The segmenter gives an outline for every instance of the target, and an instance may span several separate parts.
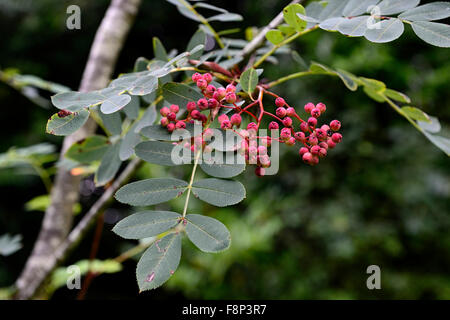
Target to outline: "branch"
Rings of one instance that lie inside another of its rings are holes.
[[[244,48],[242,52],[243,57],[244,56],[248,56],[250,55],[263,44],[265,40],[265,36],[269,30],[276,28],[279,25],[283,22],[283,12],[280,12],[274,19],[255,36]],[[294,0],[289,4],[294,4],[303,2],[303,0]]]
[[[78,202],[79,196],[78,190],[81,177],[71,175],[69,171],[61,167],[57,171],[54,186],[51,193],[51,204],[46,210],[39,235],[32,252],[26,263],[25,267],[15,284],[17,290],[15,298],[20,299],[28,299],[33,297],[37,290],[51,270],[55,250],[64,240],[69,232],[72,225],[74,204]],[[80,91],[86,92],[106,87],[111,77],[115,64],[138,10],[141,0],[112,0],[97,32],[92,46],[80,86]],[[96,128],[95,120],[89,119],[83,127],[75,133],[65,138],[63,144],[60,156],[61,160],[67,149],[76,142],[94,133]]]

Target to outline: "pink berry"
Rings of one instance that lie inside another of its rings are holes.
[[[166,127],[169,123],[169,119],[168,121],[167,117],[162,117],[160,122],[163,127]]]
[[[285,108],[284,107],[280,107],[276,109],[276,115],[281,118],[284,118],[286,116],[287,112]]]
[[[312,128],[314,128],[317,124],[317,119],[313,117],[310,117],[308,120],[308,125]]]
[[[291,136],[291,130],[288,128],[284,128],[281,130],[280,137],[283,140],[288,140]]]
[[[218,122],[221,123],[225,121],[229,121],[230,120],[228,116],[229,115],[223,114],[218,117]]]
[[[312,135],[311,134],[308,138],[308,142],[310,145],[314,145],[313,146],[318,144],[318,140],[317,137],[316,137]]]
[[[175,124],[174,123],[170,123],[167,125],[167,129],[169,132],[173,132],[175,128]]]
[[[211,74],[210,73],[206,73],[203,75],[203,79],[207,81],[207,83],[210,83],[212,80],[213,79]]]
[[[303,155],[309,152],[309,149],[305,147],[303,147],[299,149],[299,153],[300,157],[303,157]]]
[[[213,85],[208,85],[206,89],[205,90],[205,95],[210,98],[213,97],[214,94],[216,89]]]
[[[311,115],[315,118],[316,118],[320,117],[321,113],[322,112],[318,109],[320,108],[315,108],[311,111]]]
[[[298,133],[297,131],[294,135],[294,136],[297,141],[304,142],[306,139],[305,134],[303,132],[299,131]]]
[[[210,128],[206,129],[203,133],[203,136],[204,140],[209,140],[213,137],[214,133],[215,132],[211,129]]]
[[[309,152],[307,152],[303,154],[302,159],[305,163],[310,164],[311,164],[313,159],[313,155]]]
[[[247,126],[247,130],[257,130],[257,126],[258,127],[256,123],[252,122],[250,122]]]
[[[297,140],[293,137],[290,137],[285,143],[286,145],[291,146],[295,145],[296,141]]]
[[[326,141],[328,137],[327,132],[321,129],[316,129],[315,131],[316,137],[317,137],[319,141]]]
[[[170,121],[174,121],[176,118],[176,114],[173,112],[169,112],[169,115],[168,113],[167,117]]]
[[[216,100],[217,99],[219,101],[223,99],[224,98],[225,98],[227,92],[226,91],[224,88],[219,88],[216,90],[217,96]]]
[[[226,92],[229,93],[234,93],[236,91],[236,87],[234,85],[230,84],[226,86]]]
[[[170,106],[170,111],[176,114],[179,112],[179,107],[178,105],[174,105],[174,104]]]
[[[292,117],[294,117],[296,114],[295,109],[291,107],[290,107],[286,109],[287,112],[287,116]]]
[[[196,110],[193,110],[191,113],[191,117],[194,119],[199,119],[201,115],[200,111]]]
[[[327,144],[330,149],[331,149],[335,148],[336,144],[330,137],[327,141]]]
[[[278,97],[277,99],[276,97],[275,104],[278,107],[284,107],[284,106],[286,103],[284,99],[280,97]]]
[[[270,167],[271,163],[270,158],[268,155],[262,155],[258,157],[258,162],[260,163],[261,167],[266,168]]]
[[[271,122],[270,122],[268,127],[270,131],[271,130],[275,130],[279,129],[279,126],[277,122],[273,121]]]
[[[170,113],[170,109],[167,107],[162,107],[160,110],[160,114],[164,117],[165,117]]]
[[[329,146],[328,146],[327,142],[320,142],[319,145],[320,147],[327,150]]]
[[[321,126],[321,129],[328,133],[328,132],[330,129],[331,128],[327,125],[325,124]]]
[[[307,103],[304,107],[305,112],[309,114],[311,113],[311,112],[315,107],[315,105],[314,104],[310,102],[311,103]]]
[[[213,99],[209,99],[208,102],[208,107],[209,109],[213,109],[219,106],[219,102],[216,99],[212,98]]]
[[[231,129],[232,127],[232,125],[230,121],[228,120],[226,120],[221,123],[221,128],[224,129]]]
[[[303,132],[308,132],[309,130],[308,123],[306,122],[302,122],[300,125],[300,130]]]
[[[326,157],[327,153],[327,149],[323,148],[320,148],[319,155],[320,158],[322,158]]]
[[[178,129],[185,129],[186,127],[186,126],[185,122],[181,121],[177,121],[175,126],[177,130]]]
[[[240,125],[242,121],[242,117],[238,114],[233,114],[230,119],[231,124],[233,125],[240,126]]]
[[[196,83],[197,87],[201,89],[206,89],[208,85],[207,81],[203,79],[199,79]]]
[[[236,94],[232,92],[230,92],[226,94],[225,98],[226,102],[231,104],[236,102]]]
[[[320,149],[321,149],[320,146],[316,145],[315,144],[312,148],[311,146],[311,153],[314,155],[319,155]]]
[[[188,102],[186,106],[188,112],[190,112],[196,109],[196,103],[191,101],[192,102]]]
[[[318,103],[316,106],[316,108],[318,108],[322,114],[323,113],[326,111],[326,105],[322,103]]]
[[[342,135],[338,133],[334,133],[331,138],[333,142],[338,143],[340,143],[342,140]]]
[[[293,122],[292,120],[293,119],[289,117],[285,117],[283,120],[283,125],[286,127],[291,127]]]
[[[202,79],[202,75],[199,73],[194,73],[192,76],[192,81],[196,82],[201,79]]]
[[[208,101],[204,98],[202,98],[198,100],[197,104],[201,110],[206,110],[208,107]]]
[[[336,120],[333,120],[332,122],[331,120],[330,127],[333,131],[337,131],[340,130],[341,126],[341,125],[340,121]]]
[[[264,146],[259,146],[257,149],[259,155],[263,155],[267,154],[267,148]]]

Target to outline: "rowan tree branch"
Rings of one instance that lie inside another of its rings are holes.
[[[53,267],[55,250],[59,247],[69,233],[73,221],[73,206],[78,202],[80,177],[71,175],[69,171],[61,166],[57,172],[54,185],[51,192],[51,203],[45,213],[40,232],[32,252],[21,274],[15,284],[16,290],[15,299],[27,299],[32,298]],[[141,0],[112,0],[96,34],[83,75],[79,90],[85,92],[106,87],[111,77],[118,57],[138,10]],[[89,119],[83,127],[74,134],[67,136],[64,140],[60,156],[61,160],[68,148],[74,143],[94,133],[96,128],[95,120]]]

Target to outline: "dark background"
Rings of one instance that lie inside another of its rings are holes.
[[[201,253],[186,241],[180,266],[172,279],[159,289],[139,295],[135,277],[135,260],[125,262],[121,273],[101,275],[94,280],[87,295],[88,299],[182,298],[211,299],[450,299],[450,201],[450,169],[448,158],[386,104],[379,104],[369,99],[362,91],[351,92],[336,78],[314,76],[289,82],[274,89],[299,109],[308,101],[325,102],[328,108],[325,119],[339,118],[343,125],[344,141],[319,166],[312,168],[303,164],[294,150],[282,145],[281,169],[278,175],[257,179],[250,168],[240,179],[247,187],[247,199],[240,204],[229,208],[217,208],[195,201],[193,208],[223,221],[232,232],[232,246],[228,251],[215,255]],[[91,1],[73,0],[5,1],[0,2],[0,69],[17,68],[22,74],[31,74],[77,89],[92,40],[109,2],[102,0]],[[312,60],[359,75],[384,81],[389,87],[409,94],[414,105],[439,118],[443,124],[450,123],[450,75],[449,50],[430,46],[416,37],[407,25],[406,32],[400,39],[388,44],[373,44],[362,38],[347,38],[339,34],[316,31],[296,41],[294,46],[306,61]],[[42,212],[25,210],[24,203],[46,192],[39,177],[0,168],[0,233],[23,234],[24,248],[10,257],[0,257],[0,288],[11,285],[19,274],[31,250],[40,227]],[[174,6],[163,0],[145,0],[118,61],[115,74],[131,71],[138,56],[152,57],[152,36],[158,36],[166,47],[183,50],[197,27],[196,23],[180,15]],[[45,141],[60,146],[62,139],[44,133],[46,121],[56,110],[38,107],[8,85],[0,83],[0,154],[13,146],[23,147]],[[241,38],[246,27],[266,25],[289,1],[229,0],[210,3],[243,15],[245,19],[242,23],[213,24],[218,30],[239,26],[242,32],[233,36]],[[113,258],[132,245],[131,241],[122,240],[111,232],[112,225],[107,223],[104,228],[98,259]],[[272,80],[302,68],[287,56],[276,66],[265,65],[264,76]],[[82,29],[70,31],[65,28],[66,8],[72,4],[80,5],[82,12]],[[381,266],[382,290],[371,291],[366,288],[366,267],[373,264]],[[91,232],[68,260],[66,266],[88,257],[92,240]],[[167,174],[163,168],[147,165],[139,171],[140,178]],[[61,288],[53,294],[53,299],[74,299],[76,292]],[[108,214],[122,216],[129,212],[129,208],[114,203]],[[84,211],[93,202],[92,197],[83,197],[81,203]],[[173,202],[174,211],[183,205],[177,200]]]

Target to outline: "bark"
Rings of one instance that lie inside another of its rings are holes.
[[[73,206],[78,202],[80,177],[71,175],[69,171],[59,167],[51,193],[51,204],[46,211],[38,237],[32,252],[24,268],[15,285],[17,289],[15,299],[28,299],[33,297],[40,286],[55,265],[55,256],[56,250],[66,238],[71,228],[73,220]],[[83,75],[79,90],[85,92],[100,89],[106,87],[111,77],[118,57],[138,10],[141,0],[112,0],[96,34]],[[66,150],[74,143],[94,133],[96,128],[96,122],[90,118],[80,130],[64,139],[60,157],[62,158]]]

